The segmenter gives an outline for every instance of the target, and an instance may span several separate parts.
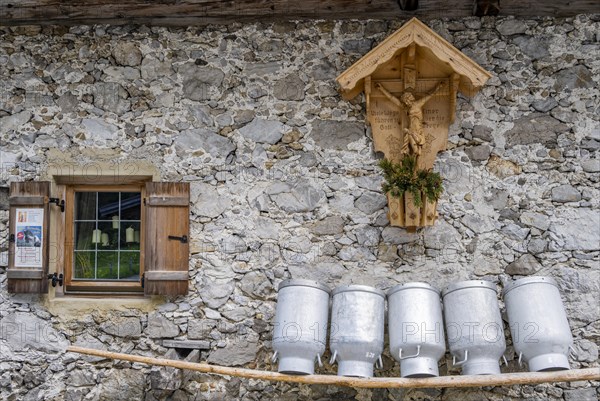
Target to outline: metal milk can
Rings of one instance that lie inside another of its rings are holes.
[[[515,281],[507,285],[503,291],[510,328],[515,350],[519,356],[519,365],[524,360],[528,365],[530,371],[548,371],[569,369],[568,354],[573,343],[573,339],[556,281],[549,277],[527,277]]]
[[[496,285],[492,282],[480,280],[471,280],[450,284],[443,292],[443,301],[446,330],[450,351],[453,356],[453,365],[462,366],[462,375],[500,374],[499,361],[506,348],[503,325],[498,304]]]
[[[425,283],[414,282],[394,286],[387,292],[388,302],[388,321],[390,348],[391,355],[400,363],[401,377],[431,377],[439,375],[438,362],[446,352],[440,291]]]
[[[382,365],[381,354],[383,350],[384,342],[385,293],[375,288],[361,285],[338,286],[333,292],[332,315],[330,338],[330,346],[332,354],[331,363],[338,361],[338,376],[372,377],[373,373],[373,366],[377,361],[380,368]]]
[[[316,359],[321,367],[321,355],[325,352],[330,295],[330,289],[326,286],[315,281],[300,279],[284,280],[279,284],[272,345],[275,351],[272,359],[275,363],[279,357],[278,372],[289,374],[314,374],[314,364]]]

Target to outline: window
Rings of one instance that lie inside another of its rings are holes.
[[[60,293],[75,294],[113,295],[135,294],[176,296],[186,294],[189,286],[189,212],[190,184],[180,182],[150,182],[135,176],[128,177],[129,181],[121,185],[110,185],[110,177],[102,179],[102,185],[84,185],[84,178],[70,176],[55,176],[56,187],[52,195],[50,182],[40,181],[12,182],[10,188],[9,239],[8,290],[12,293],[48,293],[50,280]],[[24,241],[25,237],[31,231],[34,241]],[[51,221],[54,228],[50,230]]]
[[[142,200],[144,189],[140,186],[70,186],[67,190],[66,205],[74,205],[66,213],[65,276],[65,292],[90,292],[103,291],[126,292],[142,292],[141,279],[143,272],[144,229],[142,217],[143,204]]]

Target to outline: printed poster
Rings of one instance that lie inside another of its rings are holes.
[[[15,267],[42,267],[43,259],[42,255],[43,243],[43,229],[44,209],[40,208],[28,208],[26,209],[16,209],[15,240]]]

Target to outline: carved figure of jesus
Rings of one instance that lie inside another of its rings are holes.
[[[418,159],[422,152],[422,148],[425,142],[425,136],[423,130],[423,108],[425,104],[445,86],[445,81],[440,81],[434,89],[424,96],[417,100],[410,90],[406,90],[398,97],[393,95],[383,87],[380,83],[376,83],[375,87],[381,91],[395,105],[408,111],[409,123],[408,128],[404,128],[404,138],[401,151],[401,154],[411,153],[415,155]]]

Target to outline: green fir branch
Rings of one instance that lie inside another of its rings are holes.
[[[408,192],[412,194],[415,207],[421,207],[424,201],[423,197],[430,202],[436,202],[440,197],[443,192],[442,178],[439,173],[424,169],[419,170],[417,166],[417,158],[412,155],[405,155],[398,164],[386,159],[382,159],[379,164],[383,172],[385,181],[382,185],[383,191],[398,199]]]

